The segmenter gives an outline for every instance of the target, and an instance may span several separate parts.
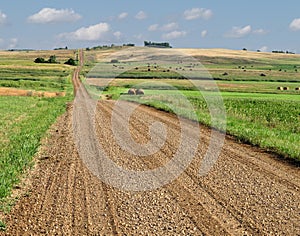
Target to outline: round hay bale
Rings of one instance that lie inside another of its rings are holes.
[[[289,87],[284,87],[283,90],[289,90]]]
[[[300,90],[300,87],[296,87],[295,90],[298,91]]]
[[[277,87],[277,90],[283,90],[283,87]]]
[[[136,90],[133,88],[132,88],[128,90],[128,94],[131,95],[135,95],[136,94]]]
[[[144,95],[145,94],[143,89],[137,89],[136,91],[136,95]]]

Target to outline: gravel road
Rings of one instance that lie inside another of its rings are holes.
[[[220,156],[208,175],[199,176],[198,172],[211,137],[211,130],[189,121],[185,121],[190,130],[191,137],[199,132],[200,138],[194,158],[186,170],[170,183],[160,188],[148,191],[127,191],[113,187],[103,182],[87,168],[86,161],[80,158],[74,141],[72,121],[74,105],[70,104],[67,111],[51,129],[51,135],[46,141],[39,155],[36,167],[30,177],[30,182],[19,200],[6,217],[7,228],[6,232],[0,232],[0,235],[300,235],[300,173],[298,168],[258,149],[235,141],[227,136]],[[139,106],[132,115],[129,121],[129,129],[133,140],[141,145],[148,143],[151,138],[149,128],[153,122],[159,122],[165,125],[166,140],[158,151],[150,155],[141,157],[135,156],[121,147],[115,137],[111,127],[112,111],[117,112],[119,119],[115,120],[122,128],[122,110],[118,111],[113,101],[102,101],[97,104],[96,119],[97,137],[102,148],[113,161],[123,168],[138,171],[158,168],[167,163],[180,145],[181,130],[179,120],[176,116],[144,106]],[[122,102],[122,107],[130,109],[132,103]]]

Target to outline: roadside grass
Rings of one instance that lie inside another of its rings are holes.
[[[0,87],[9,87],[40,91],[46,91],[65,92],[65,96],[52,98],[29,96],[25,97],[17,96],[0,96],[0,112],[1,116],[0,121],[0,212],[9,212],[10,208],[14,203],[14,199],[8,199],[13,189],[19,182],[21,177],[33,164],[33,158],[39,148],[41,140],[45,135],[50,126],[54,123],[58,116],[65,112],[67,102],[73,99],[73,91],[71,81],[71,77],[74,67],[61,64],[37,64],[33,62],[36,57],[43,57],[47,58],[51,55],[56,55],[58,60],[62,62],[69,58],[74,56],[74,50],[60,50],[56,51],[34,51],[22,52],[16,51],[14,52],[0,51]],[[0,223],[0,229],[4,230],[5,226],[4,222]]]
[[[0,151],[1,155],[0,162],[0,167],[1,171],[0,176],[0,203],[5,202],[5,197],[9,196],[14,185],[18,183],[21,175],[26,169],[31,167],[32,163],[32,159],[36,152],[40,144],[40,140],[44,137],[51,124],[53,124],[58,116],[65,112],[66,106],[66,102],[72,98],[70,96],[64,97],[49,98],[31,97],[0,97],[0,113],[2,114],[0,126]],[[0,211],[4,211],[6,204],[0,204]]]
[[[244,94],[221,93],[226,111],[226,132],[231,135],[235,136],[239,141],[262,147],[269,151],[275,152],[283,157],[300,161],[300,129],[299,125],[300,103],[300,98],[296,95],[281,95],[280,99],[274,99],[274,96],[267,94],[260,94],[256,97],[252,96],[248,93]],[[168,91],[153,92],[145,90],[145,96],[128,96],[130,95],[121,96],[120,99],[136,102],[154,107],[161,110],[165,110],[169,112],[174,112],[184,117],[190,118],[190,112],[183,104],[181,108],[180,98]],[[186,96],[192,105],[199,122],[211,127],[211,117],[206,102],[201,94],[195,97],[195,92],[191,93],[188,91],[179,91]],[[176,111],[170,110],[170,105],[176,105]],[[208,96],[213,96],[212,91]],[[109,90],[111,93],[113,90]]]

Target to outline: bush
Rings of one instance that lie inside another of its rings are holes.
[[[77,61],[71,58],[69,58],[64,64],[75,66],[77,65]]]
[[[120,62],[116,59],[112,59],[111,62],[112,63],[118,63]]]
[[[45,63],[46,62],[44,58],[39,58],[41,57],[37,58],[33,61],[36,63]]]

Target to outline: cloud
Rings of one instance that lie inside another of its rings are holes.
[[[120,39],[122,35],[123,34],[119,31],[117,31],[112,34],[118,39]]]
[[[225,33],[225,37],[232,38],[241,38],[246,36],[250,34],[252,30],[251,26],[249,25],[248,25],[244,27],[233,27],[231,31],[226,34]]]
[[[210,9],[200,8],[193,8],[189,10],[186,10],[183,15],[186,20],[194,20],[200,18],[207,20],[211,18],[213,14],[211,10]]]
[[[266,46],[264,46],[259,49],[261,52],[267,52],[268,51],[268,47]]]
[[[170,31],[174,30],[178,28],[178,24],[174,22],[170,23],[169,23],[162,26],[161,29],[163,31]]]
[[[137,34],[139,35],[134,35],[134,39],[135,38],[139,40],[141,40],[145,37],[141,34]]]
[[[174,39],[186,36],[186,32],[184,31],[172,31],[172,32],[164,34],[162,36],[163,39],[166,40]]]
[[[10,39],[10,40],[8,48],[13,49],[11,48],[16,48],[18,44],[18,39],[17,38],[14,38]]]
[[[224,35],[225,37],[230,38],[240,38],[248,36],[246,35],[254,34],[259,35],[263,35],[268,33],[268,31],[264,29],[257,29],[253,30],[250,24],[246,26],[242,27],[232,27],[231,31],[230,31]]]
[[[139,20],[143,20],[143,19],[147,18],[147,15],[144,11],[140,11],[136,14],[135,18]]]
[[[71,40],[82,41],[94,41],[103,39],[107,34],[110,30],[110,25],[106,23],[99,23],[99,24],[88,26],[90,27],[83,27],[73,32],[60,34],[59,37]]]
[[[295,19],[290,23],[289,28],[294,31],[296,31],[300,30],[300,18],[297,18]]]
[[[164,25],[160,27],[159,26],[158,24],[154,24],[149,26],[148,29],[148,31],[159,31],[157,30],[164,31],[171,31],[177,29],[178,29],[178,24],[174,22],[170,23]]]
[[[259,29],[251,31],[255,34],[257,34],[261,35],[269,33],[267,32],[269,31],[262,29]]]
[[[203,30],[201,33],[201,37],[204,38],[207,36],[208,31],[207,30]]]
[[[148,28],[148,31],[157,31],[159,29],[159,25],[157,24],[152,24],[154,25],[150,25]]]
[[[7,19],[7,15],[3,13],[0,11],[0,25],[1,25],[5,24]]]
[[[74,22],[82,18],[81,15],[80,15],[76,13],[71,9],[60,9],[48,8],[44,8],[37,13],[28,17],[28,22],[33,23],[38,23],[45,24],[50,23],[69,22]]]
[[[122,12],[124,13],[119,14],[118,19],[125,19],[128,15],[128,13],[126,12]]]

